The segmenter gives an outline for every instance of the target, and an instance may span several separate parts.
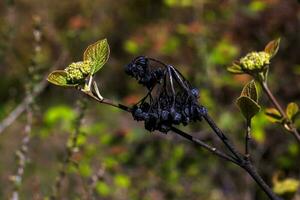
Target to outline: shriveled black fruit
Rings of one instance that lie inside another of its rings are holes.
[[[159,127],[159,131],[165,133],[167,133],[169,131],[171,127],[168,125],[163,124]]]
[[[161,113],[161,118],[163,121],[167,121],[169,118],[169,112],[167,110],[163,110]]]
[[[177,125],[181,123],[182,117],[182,115],[180,113],[176,112],[176,113],[172,115],[173,121],[173,123]]]
[[[193,88],[191,91],[192,95],[197,98],[199,97],[199,90],[197,88]]]
[[[134,119],[136,119],[138,121],[144,120],[144,117],[142,109],[138,108],[134,111],[133,115]]]
[[[203,115],[207,112],[205,108],[199,104],[198,100],[199,96],[199,91],[197,88],[193,88],[188,81],[184,78],[180,72],[173,67],[166,65],[163,67],[155,67],[150,64],[154,59],[149,58],[142,56],[135,59],[125,67],[126,73],[136,79],[138,83],[144,86],[148,89],[148,94],[137,104],[132,108],[132,114],[135,120],[140,121],[144,121],[146,130],[153,131],[157,130],[166,133],[170,130],[172,126],[181,124],[186,125],[193,121],[201,120]],[[156,62],[161,66],[164,65],[159,61]],[[155,97],[151,96],[156,93]]]

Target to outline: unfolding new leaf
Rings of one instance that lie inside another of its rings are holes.
[[[265,52],[270,54],[271,58],[275,56],[278,51],[280,43],[280,38],[277,39],[272,41],[267,44],[264,50]]]
[[[233,65],[229,67],[227,67],[227,71],[231,72],[229,73],[238,74],[243,74],[244,73],[241,67],[241,66],[236,63],[233,63]]]
[[[245,85],[241,93],[241,96],[245,96],[248,97],[256,102],[258,102],[257,87],[256,89],[255,81],[253,80],[251,81]]]
[[[267,108],[265,111],[265,113],[269,121],[271,121],[273,123],[282,123],[283,121],[283,115],[282,117],[280,113],[277,109],[273,108]]]
[[[297,104],[293,102],[289,103],[286,109],[286,113],[289,120],[294,121],[297,115],[298,113],[299,115],[299,108]]]
[[[109,51],[109,46],[106,38],[102,40],[100,40],[95,43],[88,46],[84,53],[83,58],[84,61],[90,61],[92,66],[91,75],[95,74],[98,70],[102,68],[105,63],[106,63],[109,57],[110,49]]]
[[[79,84],[69,84],[67,81],[67,73],[63,70],[56,70],[52,72],[48,75],[47,80],[51,83],[55,85],[61,86],[70,87],[78,85]]]
[[[260,111],[260,107],[255,101],[250,98],[246,96],[242,96],[237,99],[236,103],[240,110],[243,115],[247,121],[250,121],[253,116],[255,115]]]

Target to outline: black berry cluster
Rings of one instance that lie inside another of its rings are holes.
[[[143,56],[141,56],[134,59],[134,60],[125,67],[125,72],[129,75],[133,77],[137,80],[139,84],[141,84],[149,89],[153,88],[155,84],[161,80],[164,74],[164,70],[162,68],[150,69],[150,64],[149,59]]]
[[[199,90],[191,87],[189,83],[174,67],[166,65],[162,67],[151,69],[148,58],[142,57],[137,57],[133,62],[126,66],[126,72],[138,80],[138,82],[148,88],[148,93],[140,102],[133,106],[132,110],[132,114],[135,120],[140,121],[144,121],[146,130],[153,131],[158,130],[165,133],[169,131],[172,125],[177,125],[181,124],[186,125],[193,121],[201,120],[206,111],[206,109],[198,103],[199,94]],[[159,71],[159,76],[155,76],[155,74]]]

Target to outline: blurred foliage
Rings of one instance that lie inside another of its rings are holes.
[[[270,40],[281,36],[281,47],[270,67],[269,80],[271,89],[285,106],[290,102],[300,103],[300,65],[299,50],[300,46],[299,3],[295,0],[282,1],[276,0],[258,0],[244,1],[222,0],[129,0],[118,1],[100,0],[87,2],[83,0],[65,1],[54,0],[50,1],[22,0],[18,1],[0,1],[0,73],[4,75],[0,80],[0,120],[4,119],[16,105],[21,102],[25,94],[24,86],[27,80],[32,78],[25,75],[32,61],[33,50],[32,43],[33,17],[37,15],[41,18],[43,35],[39,60],[39,73],[42,78],[63,52],[68,52],[68,58],[58,69],[65,69],[71,61],[82,61],[82,53],[86,46],[102,38],[107,38],[111,49],[110,60],[96,77],[99,81],[102,95],[127,104],[133,104],[146,92],[123,72],[123,66],[139,55],[147,55],[160,59],[177,67],[196,87],[200,88],[200,102],[205,105],[221,127],[238,145],[239,149],[243,151],[245,123],[236,106],[235,101],[243,87],[250,79],[247,75],[238,76],[228,73],[226,69],[233,61],[253,50],[260,49]],[[72,157],[79,163],[78,168],[70,167],[61,193],[65,199],[80,199],[84,195],[82,181],[87,183],[101,165],[105,168],[104,176],[95,185],[94,194],[97,199],[140,199],[144,200],[181,199],[233,200],[248,199],[266,199],[266,197],[249,177],[230,163],[224,163],[201,149],[196,148],[171,134],[147,133],[139,123],[132,121],[131,116],[115,109],[89,101],[79,140],[79,151]],[[30,162],[25,170],[24,181],[20,191],[22,199],[41,199],[50,195],[59,167],[59,162],[63,160],[68,136],[74,129],[75,112],[72,107],[74,99],[85,98],[73,90],[49,86],[36,101],[37,107],[34,111],[33,137],[29,147]],[[252,135],[251,154],[265,180],[272,185],[272,178],[277,171],[282,171],[282,181],[292,178],[299,181],[300,151],[292,136],[279,126],[269,123],[265,114],[265,108],[272,106],[264,95],[259,93],[262,110],[252,120]],[[19,145],[25,117],[22,116],[0,136],[0,199],[8,199],[13,189],[8,177],[15,171],[14,153]],[[198,123],[182,128],[219,146],[206,125]],[[283,187],[274,182],[274,189]],[[299,194],[293,194],[291,198],[299,198]],[[299,117],[295,123],[300,126]]]

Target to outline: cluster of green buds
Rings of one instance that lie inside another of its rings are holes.
[[[274,57],[277,52],[279,48],[280,39],[279,39],[271,41],[267,44],[264,50],[264,51],[255,52],[251,52],[237,61],[234,62],[233,65],[227,68],[228,71],[234,74],[248,74],[252,76],[257,80],[262,80],[262,81],[266,80],[267,76],[268,68],[269,68],[270,60]]]
[[[270,54],[263,51],[259,52],[254,52],[248,53],[245,57],[241,58],[239,62],[243,70],[244,69],[246,71],[260,71],[264,70],[267,65],[270,64],[270,58],[271,58]]]
[[[51,83],[60,86],[69,87],[82,86],[86,87],[85,80],[90,77],[88,86],[87,90],[89,90],[91,86],[92,82],[92,78],[95,73],[102,68],[107,61],[109,57],[109,52],[110,52],[108,43],[106,39],[102,39],[92,44],[87,47],[83,54],[83,61],[75,62],[71,63],[68,67],[63,70],[56,70],[52,72],[48,75],[47,80]]]
[[[91,64],[89,60],[87,60],[85,61],[75,62],[70,64],[65,70],[67,74],[67,76],[66,78],[69,83],[75,83],[80,82],[86,78],[90,73],[91,68]]]

